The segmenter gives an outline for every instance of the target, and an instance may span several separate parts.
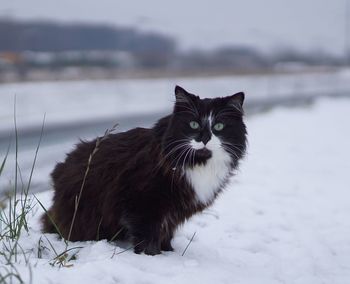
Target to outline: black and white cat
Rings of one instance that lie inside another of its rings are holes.
[[[135,253],[158,254],[163,250],[172,250],[171,240],[177,227],[194,214],[203,210],[212,204],[218,194],[222,191],[246,151],[246,129],[243,119],[243,109],[244,93],[238,93],[228,97],[209,99],[201,99],[176,85],[175,92],[176,100],[173,113],[159,120],[152,129],[136,128],[123,133],[113,134],[101,140],[96,152],[96,140],[80,143],[73,152],[67,155],[65,162],[58,163],[52,174],[54,193],[53,206],[43,218],[43,232],[57,232],[57,227],[63,237],[75,241],[103,239],[122,239],[132,241]],[[89,157],[95,149],[95,153],[90,163],[88,175],[84,179]],[[80,191],[82,193],[78,208],[76,204]],[[75,210],[75,224],[71,224]]]

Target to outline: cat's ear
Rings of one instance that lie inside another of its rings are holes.
[[[244,100],[245,96],[246,95],[242,92],[239,92],[235,94],[229,97],[228,96],[228,100],[227,104],[234,107],[240,109],[238,110],[242,110]]]
[[[195,102],[199,97],[187,92],[186,90],[181,87],[177,85],[176,84],[175,90],[175,94],[176,100],[174,110],[174,112],[180,112],[186,110],[195,108],[196,103]]]
[[[176,84],[175,91],[176,103],[190,103],[191,105],[191,101],[195,101],[198,97],[188,92],[183,88],[177,85]]]
[[[177,85],[175,87],[175,93],[176,101],[181,101],[186,100],[189,94],[185,89]]]

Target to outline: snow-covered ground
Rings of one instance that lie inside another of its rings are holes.
[[[173,243],[175,251],[155,256],[137,255],[130,251],[119,253],[127,248],[128,244],[111,244],[106,241],[71,243],[70,247],[83,247],[69,252],[77,252],[77,259],[70,261],[71,267],[57,268],[49,264],[55,255],[46,238],[50,240],[58,254],[64,250],[64,243],[54,235],[41,236],[38,220],[41,210],[37,206],[34,216],[30,219],[31,233],[22,235],[20,243],[24,250],[32,250],[30,260],[34,284],[47,283],[192,283],[307,284],[342,284],[350,282],[350,147],[350,128],[349,123],[350,99],[321,99],[314,105],[296,109],[279,108],[265,114],[247,118],[249,134],[249,152],[238,174],[227,189],[209,210],[193,218],[177,231]],[[45,205],[49,207],[52,192],[48,191],[37,196]],[[29,277],[28,268],[24,265],[15,265],[25,278]],[[42,246],[46,247],[42,253],[42,258],[37,257],[40,237]],[[184,256],[181,255],[194,233],[196,233]]]

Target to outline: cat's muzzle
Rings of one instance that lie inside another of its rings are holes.
[[[206,160],[211,158],[212,156],[212,151],[208,149],[205,146],[204,148],[196,150],[195,151],[195,156],[200,159],[202,160]]]

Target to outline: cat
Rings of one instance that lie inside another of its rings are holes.
[[[160,119],[152,128],[135,128],[125,132],[108,135],[89,142],[82,142],[68,155],[63,163],[58,163],[51,175],[54,189],[53,206],[42,216],[43,232],[52,233],[60,233],[62,237],[71,241],[79,241],[105,239],[110,240],[127,240],[133,244],[135,253],[144,253],[150,255],[159,254],[163,251],[173,251],[171,241],[177,227],[194,214],[202,211],[213,203],[218,194],[222,191],[245,154],[247,139],[246,127],[243,120],[243,109],[244,93],[240,92],[231,96],[209,99],[202,99],[176,85],[174,111],[169,115]],[[94,154],[87,163],[92,152]]]

